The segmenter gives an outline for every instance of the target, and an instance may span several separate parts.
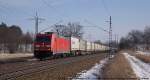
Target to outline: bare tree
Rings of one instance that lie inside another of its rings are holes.
[[[5,24],[6,23],[1,23],[0,26],[0,51],[3,51],[5,53],[6,51],[12,53],[13,53],[17,51],[22,51],[21,48],[22,50],[22,45],[26,45],[25,48],[28,48],[29,44],[32,44],[33,38],[32,38],[30,33],[28,32],[25,34],[24,35],[21,29],[19,26],[15,25],[10,26],[10,27]]]
[[[133,48],[131,49],[136,49],[142,45],[144,41],[143,37],[144,39],[144,35],[142,31],[136,30],[131,30],[133,31],[129,32],[127,36],[123,38],[121,38],[120,43],[120,48],[131,48],[129,49]]]
[[[143,32],[142,32],[138,30],[131,30],[133,31],[129,32],[128,37],[127,35],[128,39],[132,42],[129,44],[132,44],[132,47],[136,48],[135,49],[139,47],[143,42],[143,38],[144,38]]]
[[[128,49],[132,46],[130,44],[131,42],[126,38],[122,37],[120,40],[119,47],[121,49]]]
[[[150,27],[146,26],[146,28],[144,30],[144,43],[146,47],[146,49],[150,49],[150,45],[149,47],[150,43]]]
[[[59,34],[59,35],[63,36],[67,36],[67,37],[71,35],[72,36],[78,37],[82,37],[83,33],[82,30],[83,26],[82,26],[78,23],[69,23],[66,25],[54,25],[53,30]]]
[[[22,31],[19,26],[13,25],[10,27],[9,26],[9,30],[7,31],[9,31],[9,35],[7,36],[8,42],[7,47],[10,53],[15,53],[13,52],[17,51],[18,47],[21,42],[21,38],[23,34]]]
[[[59,24],[53,26],[53,31],[58,33],[59,35],[64,36],[65,36],[66,33],[65,33],[67,30],[67,26]]]
[[[31,51],[30,47],[31,49],[30,45],[31,47],[33,42],[33,38],[31,34],[31,33],[28,32],[22,36],[22,45],[26,47],[24,47],[25,51],[26,52],[30,52]],[[29,51],[29,49],[30,49],[30,50]]]
[[[8,34],[9,36],[8,32],[8,28],[6,24],[2,22],[0,25],[0,51],[3,51],[5,54],[6,50],[7,38]]]
[[[69,33],[73,36],[78,37],[82,37],[83,33],[82,30],[83,26],[82,26],[78,23],[68,23],[68,27],[70,28],[71,33]]]

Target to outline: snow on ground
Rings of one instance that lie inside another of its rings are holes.
[[[150,56],[150,52],[142,51],[136,51],[137,54],[147,55]]]
[[[95,66],[94,66],[89,70],[87,71],[85,70],[77,74],[77,78],[76,76],[73,80],[83,80],[81,79],[88,80],[99,80],[96,78],[100,77],[101,73],[100,73],[102,70],[102,66],[103,68],[106,63],[107,63],[108,59],[109,58],[106,58],[102,60],[101,59],[100,63],[96,63]]]
[[[29,57],[33,56],[33,53],[19,53],[13,54],[3,53],[1,54],[0,55],[0,60],[8,59],[19,58],[25,57]]]
[[[138,77],[142,80],[144,80],[142,79],[146,80],[150,80],[150,65],[143,62],[135,57],[130,55],[127,53],[123,53],[126,58],[129,62],[133,70],[137,77]],[[146,79],[144,79],[144,78],[145,78]]]

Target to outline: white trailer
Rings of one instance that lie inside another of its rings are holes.
[[[79,45],[80,47],[79,43],[80,45],[80,43],[78,38],[72,37],[71,38],[71,51],[76,51],[80,49]]]
[[[81,39],[79,40],[80,44],[79,42],[79,47],[80,49],[78,50],[82,51],[86,51],[86,41]]]
[[[95,43],[92,42],[91,45],[92,43],[91,48],[92,53],[94,50],[95,52]]]
[[[101,44],[98,44],[98,51],[101,51]]]
[[[95,44],[95,51],[100,51],[101,47],[101,45],[96,43]]]
[[[92,50],[91,42],[87,42],[87,43],[86,47],[87,45],[86,49],[88,52]]]

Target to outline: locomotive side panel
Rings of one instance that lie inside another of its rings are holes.
[[[69,53],[70,51],[70,40],[66,38],[57,36],[53,37],[54,39],[53,44],[52,42],[53,46],[53,54],[58,54]]]

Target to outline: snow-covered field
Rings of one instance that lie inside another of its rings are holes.
[[[104,67],[108,60],[108,58],[106,58],[102,60],[101,59],[100,63],[95,64],[95,66],[94,66],[89,70],[87,71],[85,70],[77,74],[77,78],[76,76],[73,80],[98,80],[98,77],[102,76],[101,75],[102,68]]]
[[[148,52],[136,51],[137,54],[147,55],[150,56],[150,52]]]
[[[9,59],[17,58],[28,57],[32,57],[33,55],[33,53],[22,53],[10,54],[4,53],[6,54],[3,53],[1,54],[0,55],[0,60]]]
[[[145,63],[138,59],[134,56],[131,56],[131,55],[127,53],[123,53],[126,58],[129,62],[133,70],[137,77],[141,79],[141,80],[145,79],[143,80],[150,80],[150,65],[146,63]]]

